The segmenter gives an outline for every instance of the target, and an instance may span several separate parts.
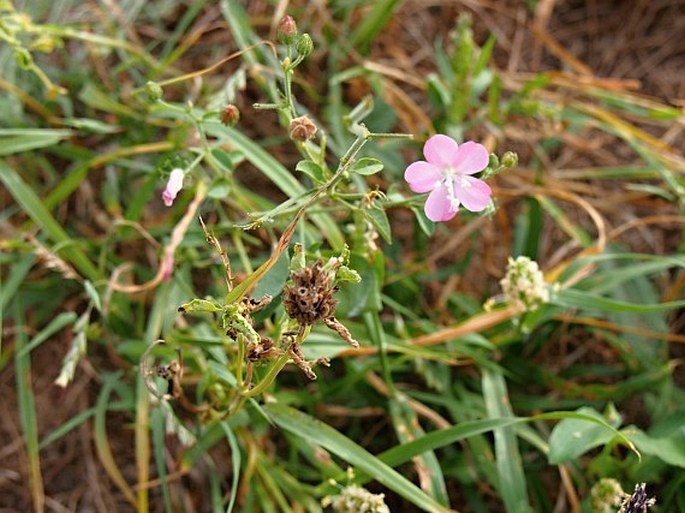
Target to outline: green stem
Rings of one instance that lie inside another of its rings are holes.
[[[245,342],[243,334],[238,334],[237,340],[238,348],[235,373],[238,384],[238,388],[241,389],[246,385],[243,379],[243,364],[245,357]]]
[[[287,363],[290,358],[289,352],[285,352],[282,356],[279,357],[269,369],[267,373],[262,380],[262,381],[249,391],[245,392],[244,397],[247,399],[254,397],[262,393],[272,384],[276,377]]]

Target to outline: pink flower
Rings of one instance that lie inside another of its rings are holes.
[[[184,172],[181,168],[176,168],[171,171],[166,187],[163,192],[162,196],[164,203],[167,207],[171,207],[178,193],[183,187]]]
[[[430,192],[424,207],[427,217],[434,222],[447,221],[453,218],[457,213],[460,205],[473,212],[481,211],[488,205],[492,193],[491,189],[485,182],[470,175],[480,172],[488,165],[489,159],[488,150],[482,145],[469,140],[459,146],[451,137],[439,134],[431,137],[426,141],[423,150],[426,161],[417,161],[407,167],[404,177],[413,191],[419,193]]]

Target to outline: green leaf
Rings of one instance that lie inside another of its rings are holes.
[[[548,459],[550,464],[557,465],[577,458],[591,449],[605,444],[614,438],[615,434],[602,425],[592,423],[582,419],[569,418],[561,421],[553,428],[549,440],[549,450]],[[604,417],[594,409],[584,407],[576,411],[588,416],[594,417],[599,421],[605,421]]]
[[[449,511],[399,473],[348,438],[331,427],[316,419],[287,406],[280,404],[268,404],[264,407],[272,419],[279,427],[297,436],[321,446],[349,463],[425,511],[445,513]]]
[[[225,513],[231,513],[235,504],[235,501],[238,494],[238,487],[241,474],[241,455],[238,441],[229,424],[225,421],[221,421],[220,425],[224,432],[228,440],[231,451],[232,474],[233,474],[230,498],[230,500]]]
[[[425,435],[425,434],[419,423],[417,414],[410,408],[405,400],[392,399],[390,402],[390,409],[396,434],[402,443],[406,443],[412,440]],[[425,470],[430,480],[431,494],[437,501],[446,506],[450,505],[442,469],[439,460],[433,451],[428,451],[418,456],[421,465]]]
[[[416,208],[412,208],[413,213],[414,213],[420,228],[426,235],[430,237],[434,233],[436,224],[432,220],[428,219],[423,209]]]
[[[375,205],[365,209],[363,211],[364,216],[371,222],[381,236],[388,244],[392,244],[391,228],[389,220],[384,209]]]
[[[67,138],[71,137],[74,133],[73,131],[61,129],[0,129],[0,156],[4,156],[40,148],[52,146]]]
[[[525,475],[515,432],[511,427],[503,427],[494,429],[495,441],[495,451],[499,486],[499,490],[506,509],[510,513],[521,513],[531,511],[527,493]],[[487,412],[489,418],[500,418],[513,417],[513,412],[509,403],[508,394],[505,379],[500,371],[484,368],[482,379],[483,394]]]
[[[368,176],[380,172],[384,168],[384,164],[379,160],[375,158],[365,157],[358,160],[354,165],[351,170],[351,171],[360,175]]]
[[[195,298],[188,303],[182,305],[177,309],[185,313],[206,312],[211,312],[211,313],[223,311],[223,307],[215,301],[211,300],[199,299]]]
[[[220,199],[228,197],[231,192],[232,187],[228,180],[224,178],[218,178],[213,180],[208,190],[207,195],[209,198],[216,199]]]
[[[15,360],[15,372],[18,408],[26,450],[29,479],[29,486],[34,505],[35,511],[43,511],[44,494],[38,440],[38,420],[31,376],[31,360],[29,351],[31,344],[27,343],[23,312],[18,300],[14,304],[14,321],[17,328]]]
[[[140,117],[139,113],[127,106],[114,100],[109,94],[98,89],[93,82],[88,81],[79,94],[79,99],[87,105],[96,109],[127,117],[136,118]]]
[[[685,468],[685,438],[682,433],[677,431],[671,437],[653,437],[634,427],[623,429],[623,433],[630,437],[640,452],[657,457],[669,465]]]
[[[99,294],[93,285],[88,279],[84,283],[84,287],[87,295],[96,309],[100,312],[102,311],[102,306]]]
[[[310,177],[317,183],[322,183],[325,181],[323,168],[318,164],[311,160],[303,160],[298,162],[296,166],[296,170],[302,172]]]
[[[552,301],[553,303],[564,307],[577,308],[583,310],[595,310],[604,311],[641,313],[672,310],[677,308],[681,308],[685,306],[685,300],[681,300],[661,303],[644,304],[630,303],[611,299],[575,289],[563,289],[554,294]]]

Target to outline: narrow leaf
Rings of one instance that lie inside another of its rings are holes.
[[[306,439],[321,446],[345,460],[425,511],[443,513],[449,511],[426,494],[410,481],[351,440],[331,427],[305,414],[286,406],[279,404],[269,404],[264,407],[272,419],[278,426],[295,435]]]

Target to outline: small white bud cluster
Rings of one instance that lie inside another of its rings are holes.
[[[542,304],[550,301],[549,289],[544,281],[544,277],[536,262],[525,256],[520,256],[515,259],[509,257],[507,271],[505,276],[500,282],[504,294],[508,303],[519,306],[527,311],[534,311]]]
[[[384,501],[384,494],[374,494],[359,486],[355,485],[349,485],[342,489],[340,494],[331,498],[331,505],[336,513],[391,513]]]
[[[615,513],[618,506],[620,506],[626,496],[627,496],[623,490],[621,485],[617,480],[610,478],[603,478],[591,488],[591,509],[592,513]]]

